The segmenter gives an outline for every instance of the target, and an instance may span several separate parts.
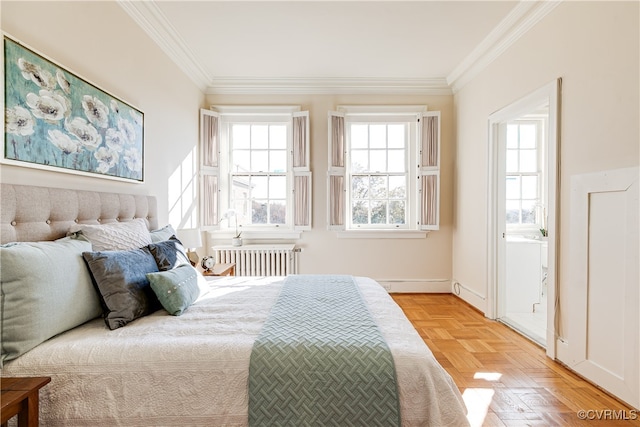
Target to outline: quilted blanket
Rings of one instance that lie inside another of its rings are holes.
[[[101,317],[53,338],[4,365],[1,376],[51,376],[51,382],[40,391],[40,426],[45,427],[187,427],[248,427],[248,377],[252,348],[282,290],[282,278],[227,277],[211,281],[211,292],[179,316],[170,316],[162,309],[114,331],[109,330]],[[356,277],[356,282],[374,319],[392,352],[395,364],[403,427],[438,426],[458,427],[468,425],[462,398],[451,378],[437,361],[415,329],[382,287],[372,279]]]
[[[306,425],[400,426],[397,385],[393,357],[354,280],[351,276],[321,275],[290,276],[285,280],[281,293],[253,347],[250,360],[249,377],[249,426],[302,426]]]

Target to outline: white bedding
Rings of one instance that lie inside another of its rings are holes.
[[[15,360],[5,364],[2,376],[52,376],[52,382],[40,391],[40,419],[43,426],[244,426],[248,424],[248,397],[247,390],[249,359],[253,342],[258,335],[280,290],[282,278],[248,278],[237,277],[211,280],[211,291],[179,317],[170,316],[163,310],[137,320],[126,326],[112,331],[106,328],[103,319],[97,319],[47,341]],[[464,404],[457,388],[399,308],[380,285],[368,278],[356,278],[369,307],[391,349],[397,370],[403,426],[467,426]]]

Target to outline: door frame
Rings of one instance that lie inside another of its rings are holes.
[[[547,212],[548,216],[547,223],[548,264],[547,271],[547,315],[546,354],[555,360],[557,343],[557,280],[558,276],[557,251],[559,243],[558,221],[560,212],[559,197],[559,186],[560,108],[562,80],[560,78],[549,83],[489,116],[488,194],[487,237],[487,308],[486,317],[496,320],[498,304],[498,281],[501,277],[505,259],[505,234],[504,207],[498,205],[500,191],[504,191],[504,185],[498,178],[504,155],[500,149],[500,124],[530,112],[534,109],[548,103],[547,149],[545,154],[547,167],[546,182],[545,181],[548,201]]]

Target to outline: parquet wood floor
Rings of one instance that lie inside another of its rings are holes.
[[[548,358],[543,349],[499,322],[488,320],[479,312],[465,302],[450,294],[392,294],[393,298],[403,310],[442,366],[449,372],[462,393],[469,412],[468,418],[472,426],[582,426],[595,427],[640,426],[640,411],[636,411],[571,372],[560,364]],[[580,411],[587,411],[585,420],[579,418]]]

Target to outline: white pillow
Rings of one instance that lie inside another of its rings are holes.
[[[152,243],[151,236],[147,228],[146,221],[141,218],[137,218],[130,221],[124,222],[111,223],[103,225],[89,225],[81,224],[75,225],[70,228],[69,233],[75,233],[79,232],[91,242],[93,251],[126,250],[137,249],[148,245]]]

